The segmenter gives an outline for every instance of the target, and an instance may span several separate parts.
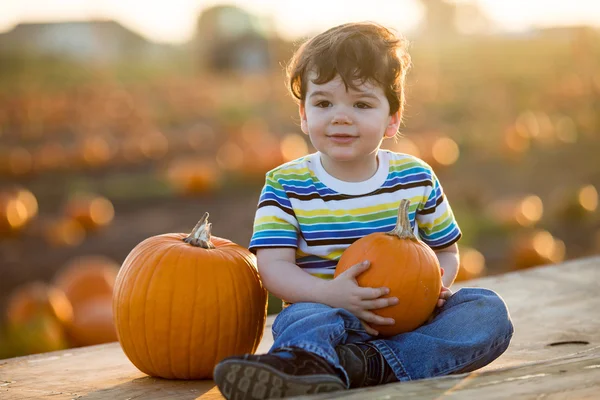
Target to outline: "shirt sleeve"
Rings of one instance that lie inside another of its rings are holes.
[[[255,254],[258,248],[271,247],[287,247],[298,248],[298,223],[290,201],[284,189],[278,180],[274,177],[272,173],[266,175],[266,181],[260,196],[254,221],[253,234],[250,241],[249,250]]]
[[[432,249],[437,250],[447,247],[455,243],[461,238],[462,234],[442,187],[435,173],[430,169],[432,185],[427,188],[429,193],[425,193],[426,201],[419,204],[416,215],[416,219],[419,235],[422,241],[429,245]]]

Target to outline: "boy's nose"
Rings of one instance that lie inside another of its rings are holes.
[[[337,125],[345,125],[352,124],[352,121],[348,115],[344,113],[337,113],[333,116],[332,123],[332,124]]]

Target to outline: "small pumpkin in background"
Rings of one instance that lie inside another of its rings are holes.
[[[70,198],[64,206],[64,214],[68,217],[80,223],[86,231],[94,231],[104,227],[111,223],[114,217],[114,208],[112,202],[104,197],[90,194],[79,194]]]
[[[72,320],[73,314],[72,306],[65,294],[61,289],[40,281],[34,281],[17,287],[11,294],[8,300],[6,315],[7,324],[19,324],[35,318],[41,315],[45,315],[55,319],[63,324],[67,324]]]
[[[70,324],[73,318],[73,311],[70,303],[62,290],[41,281],[34,281],[17,287],[9,296],[6,313],[6,330],[7,340],[15,353],[15,356],[60,350],[68,347],[64,326]]]
[[[19,356],[49,352],[67,349],[69,346],[68,338],[65,334],[64,327],[55,319],[47,315],[40,315],[23,323],[6,325],[6,339],[10,346],[14,356]]]
[[[485,258],[478,250],[468,247],[460,247],[460,263],[457,275],[455,281],[456,282],[464,281],[478,278],[485,275],[486,271]]]
[[[113,342],[117,341],[117,337],[114,323],[112,307],[112,297],[105,296],[92,299],[78,306],[74,311],[73,319],[68,330],[69,336],[74,345],[79,346],[85,346]]]
[[[0,190],[0,237],[5,236],[13,236],[19,233],[37,216],[38,210],[38,203],[36,198],[33,193],[22,187],[18,186],[7,190]]]
[[[75,307],[88,301],[100,297],[112,297],[114,285],[119,269],[119,265],[108,257],[96,255],[88,255],[71,259],[65,266],[58,271],[54,278],[54,282],[56,286],[63,290],[69,300]]]
[[[207,212],[190,234],[174,233],[153,236],[140,243],[129,253],[122,266],[116,281],[113,302],[115,323],[120,343],[126,355],[136,367],[146,374],[171,379],[211,379],[214,366],[225,357],[245,353],[253,353],[257,348],[262,337],[266,320],[267,292],[260,280],[256,265],[256,257],[246,249],[226,239],[212,236]]]
[[[39,230],[40,233],[47,243],[55,247],[75,247],[81,244],[85,240],[86,232],[82,225],[76,220],[63,216],[56,217],[47,217],[40,221]]]
[[[588,184],[577,188],[558,188],[553,194],[555,204],[554,209],[555,217],[560,220],[569,222],[576,221],[594,221],[596,213],[598,209],[599,201],[598,191],[593,184]]]
[[[185,195],[208,194],[212,193],[219,189],[221,182],[221,172],[215,163],[209,160],[182,159],[178,159],[171,162],[166,171],[165,177],[171,186],[179,193]]]
[[[114,285],[119,269],[119,265],[107,257],[101,256],[83,256],[74,259],[65,265],[57,274],[54,279],[56,286],[63,290],[73,307],[73,317],[71,323],[66,325],[66,330],[73,345],[78,346],[92,345],[117,341],[117,337],[112,314],[112,297]]]
[[[513,270],[525,269],[543,265],[555,264],[563,261],[565,257],[566,251],[565,243],[561,240],[554,237],[550,232],[539,229],[524,232],[513,240],[509,254],[512,263],[510,268]]]
[[[432,314],[437,303],[441,289],[441,274],[439,262],[434,251],[414,235],[409,218],[410,201],[403,199],[400,203],[397,224],[394,230],[386,233],[379,232],[370,234],[356,241],[343,252],[335,271],[334,278],[356,264],[366,260],[370,261],[371,267],[357,277],[357,284],[362,287],[386,287],[390,289],[389,297],[398,297],[398,304],[372,311],[378,315],[396,320],[394,325],[372,325],[382,336],[390,336],[414,330],[425,322]]]

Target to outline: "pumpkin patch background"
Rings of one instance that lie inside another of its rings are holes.
[[[165,233],[189,232],[205,211],[210,212],[215,234],[245,247],[249,243],[255,208],[266,170],[314,150],[300,130],[296,106],[286,92],[281,64],[288,59],[295,44],[275,35],[253,30],[232,39],[225,32],[208,30],[212,19],[233,8],[216,6],[200,16],[195,37],[183,46],[156,46],[158,57],[124,57],[105,62],[76,60],[39,53],[0,49],[0,358],[116,340],[105,292],[71,293],[70,279],[94,279],[90,287],[112,289],[116,272],[128,253],[145,238]],[[460,279],[491,275],[600,253],[600,161],[600,31],[586,27],[563,27],[540,29],[517,35],[462,34],[448,26],[440,32],[426,27],[409,36],[414,67],[408,76],[407,105],[401,139],[386,142],[384,147],[417,155],[432,165],[439,176],[462,229]],[[245,63],[243,48],[250,46],[261,56],[259,62]],[[72,271],[73,265],[96,271],[83,277]],[[270,297],[269,314],[280,311],[280,302]],[[251,20],[257,17],[233,6],[236,14]],[[218,49],[231,48],[227,55]]]

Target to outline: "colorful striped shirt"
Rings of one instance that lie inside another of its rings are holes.
[[[254,222],[254,228],[249,248],[253,253],[259,248],[287,247],[296,249],[296,264],[307,272],[322,278],[331,279],[338,261],[345,249],[355,241],[371,233],[391,231],[396,225],[400,199],[409,199],[411,203],[409,214],[411,225],[419,238],[434,250],[449,246],[460,239],[461,233],[442,188],[434,172],[428,164],[414,156],[383,150],[378,151],[379,166],[374,176],[364,182],[347,182],[339,180],[327,173],[322,166],[318,152],[284,164],[268,172],[259,200]]]

